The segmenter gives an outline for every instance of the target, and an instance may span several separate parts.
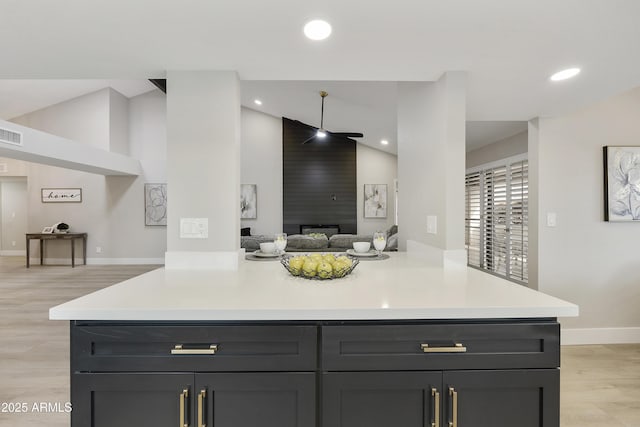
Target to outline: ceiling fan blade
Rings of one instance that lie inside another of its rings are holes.
[[[341,137],[356,138],[361,138],[363,137],[363,133],[353,132],[328,132],[330,135],[335,136]]]
[[[314,133],[313,135],[302,142],[302,144],[305,144],[316,138],[316,134]]]

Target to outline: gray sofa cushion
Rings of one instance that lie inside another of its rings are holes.
[[[387,239],[396,234],[397,234],[398,230],[398,226],[397,225],[393,225],[387,230],[386,231],[386,235]]]
[[[329,240],[329,248],[345,249],[349,249],[353,248],[353,243],[363,241],[368,242],[372,242],[372,235],[364,235],[342,234],[337,234],[332,236]]]
[[[323,249],[328,247],[328,240],[326,235],[316,236],[312,236],[296,234],[288,236],[287,241],[287,249]]]
[[[398,249],[398,237],[397,233],[388,237],[387,242],[387,244],[385,250],[390,251],[394,251]]]

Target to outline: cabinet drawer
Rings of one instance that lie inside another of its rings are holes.
[[[554,368],[559,366],[559,324],[554,321],[543,322],[533,321],[529,323],[432,323],[421,325],[410,325],[394,324],[327,326],[323,327],[323,370],[328,371],[407,370],[489,369],[540,368]]]
[[[94,325],[71,325],[72,352],[71,359],[72,372],[100,372],[117,371],[122,372],[205,371],[216,372],[239,371],[312,371],[316,368],[317,326],[293,326],[195,325]]]

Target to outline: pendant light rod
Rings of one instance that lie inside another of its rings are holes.
[[[324,110],[324,103],[325,97],[329,94],[325,91],[320,91],[320,95],[322,99],[321,110],[321,124],[320,129],[324,130],[323,124]]]

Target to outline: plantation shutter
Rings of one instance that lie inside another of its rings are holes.
[[[467,173],[465,182],[466,186],[465,239],[468,256],[468,265],[486,270],[509,279],[527,283],[528,277],[527,269],[528,241],[528,160],[518,160],[502,165],[490,167]]]
[[[510,266],[509,270],[510,278],[524,282],[528,281],[528,201],[528,161],[519,161],[511,164],[510,191],[511,200],[509,205],[510,209],[509,239],[510,245]]]
[[[481,199],[482,195],[481,186],[481,177],[479,172],[467,174],[465,182],[466,192],[465,223],[465,244],[467,249],[468,259],[468,264],[475,267],[479,267],[483,264],[481,258],[482,252],[480,251],[482,230],[481,225]]]

